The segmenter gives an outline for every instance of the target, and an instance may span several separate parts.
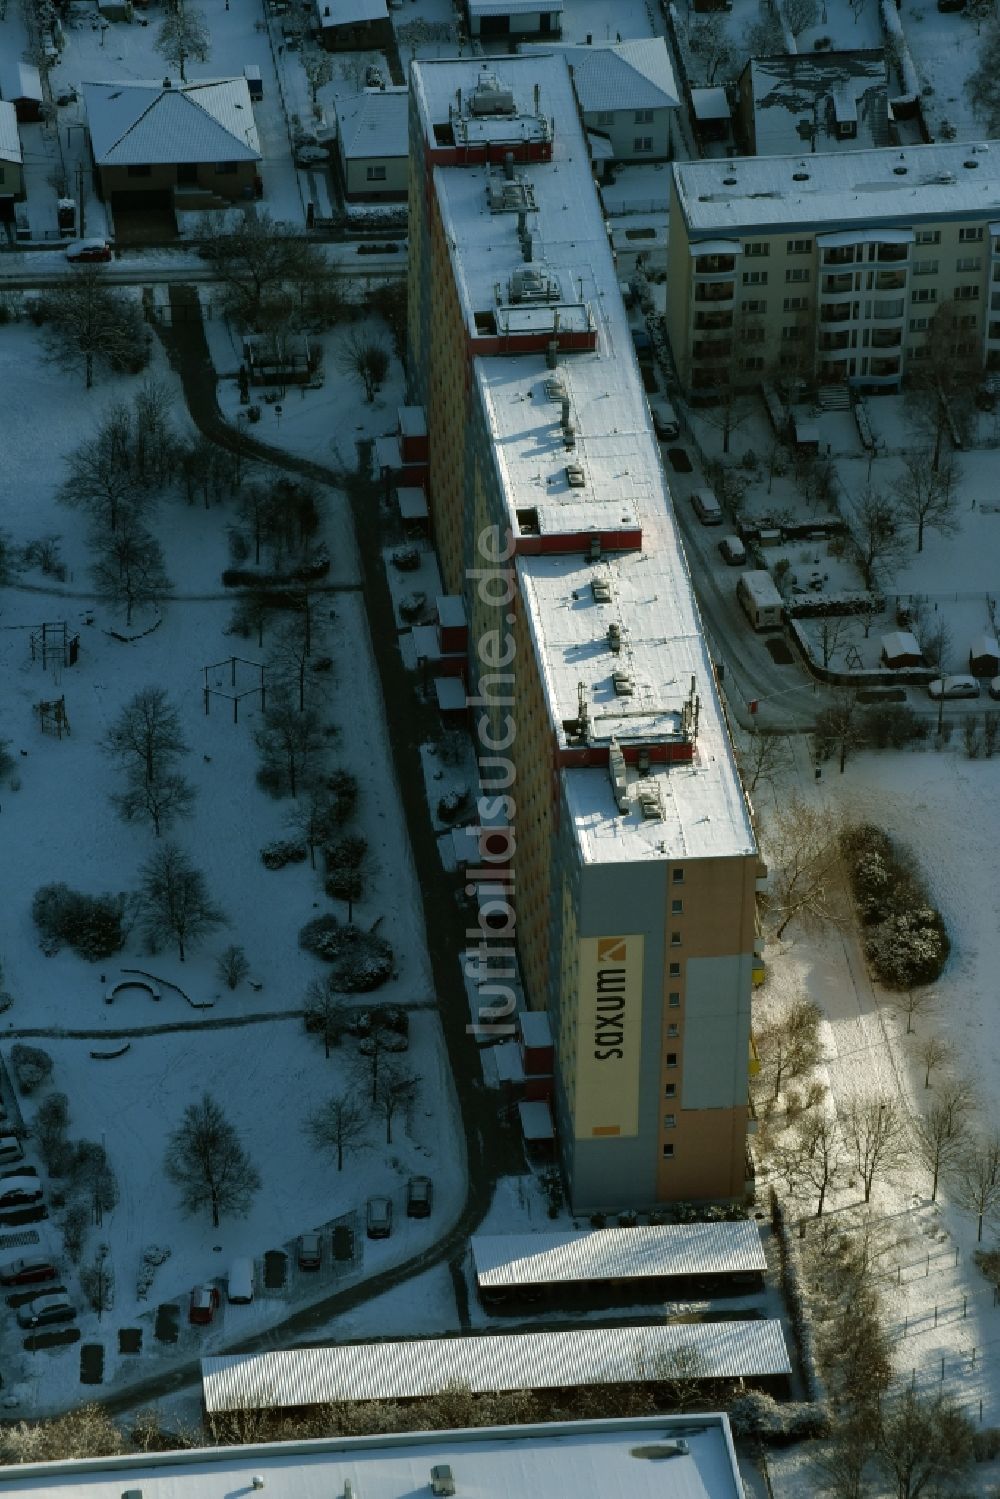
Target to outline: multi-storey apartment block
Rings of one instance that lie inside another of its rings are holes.
[[[747,1083],[757,853],[642,386],[565,60],[548,54],[492,60],[490,73],[475,61],[415,62],[411,82],[409,357],[410,400],[425,406],[429,447],[428,502],[446,588],[464,596],[470,635],[468,688],[490,818],[506,817],[510,855],[502,928],[516,943],[529,1004],[548,1011],[556,1041],[554,1112],[559,1146],[575,1208],[610,1208],[675,1199],[742,1197],[747,1183]]]
[[[705,161],[674,165],[671,194],[667,326],[680,377],[691,394],[710,396],[724,384],[751,383],[781,372],[869,389],[896,389],[930,357],[928,333],[937,308],[947,303],[950,341],[957,356],[1000,368],[1000,142],[941,144],[828,154]]]

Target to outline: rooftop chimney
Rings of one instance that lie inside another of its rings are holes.
[[[504,170],[505,180],[514,181],[514,157],[513,152],[507,151],[504,156]]]

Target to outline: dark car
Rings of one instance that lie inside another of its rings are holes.
[[[367,1200],[367,1234],[370,1239],[387,1238],[391,1235],[392,1223],[392,1201],[386,1197],[373,1197]]]
[[[312,1232],[301,1235],[298,1240],[297,1249],[297,1264],[301,1270],[316,1270],[320,1268],[322,1261],[322,1235]]]
[[[0,1267],[0,1284],[5,1285],[31,1284],[55,1279],[58,1273],[56,1268],[45,1256],[23,1256],[12,1260]]]
[[[76,1310],[63,1293],[56,1292],[38,1296],[17,1311],[17,1321],[21,1328],[32,1328],[72,1320],[76,1315]]]
[[[211,1285],[196,1286],[191,1294],[189,1310],[189,1322],[196,1325],[209,1325],[213,1320],[215,1312],[220,1303],[220,1295],[218,1289]]]
[[[684,448],[676,447],[667,450],[667,459],[676,472],[688,473],[692,471],[692,463]]]
[[[433,1184],[431,1178],[425,1175],[418,1175],[409,1179],[407,1190],[406,1211],[408,1216],[414,1218],[423,1218],[431,1215],[433,1200]]]
[[[654,360],[654,350],[651,338],[644,330],[632,329],[631,334],[637,359],[640,364],[651,364]]]
[[[83,263],[108,262],[112,260],[113,254],[111,247],[104,238],[90,238],[76,241],[67,246],[65,254],[67,259],[72,263]]]

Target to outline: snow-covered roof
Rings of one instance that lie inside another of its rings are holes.
[[[769,156],[798,151],[844,150],[844,141],[836,135],[837,122],[856,122],[857,134],[852,143],[855,149],[885,146],[888,129],[887,73],[884,54],[880,49],[853,52],[788,54],[751,60],[748,65],[757,155]]]
[[[589,45],[546,46],[546,50],[562,51],[572,70],[573,85],[581,109],[585,114],[608,111],[679,107],[680,100],[666,44],[662,37],[650,37],[620,42],[599,42]]]
[[[95,159],[101,167],[136,165],[260,160],[261,152],[246,77],[181,83],[115,81],[83,83],[82,88]]]
[[[716,1222],[600,1229],[588,1232],[488,1235],[472,1236],[471,1248],[479,1286],[496,1289],[556,1282],[595,1281],[735,1273],[761,1273],[767,1268],[758,1227],[752,1220],[733,1222]]]
[[[885,633],[881,638],[881,652],[887,660],[908,656],[922,656],[921,647],[915,635],[910,632],[899,631]]]
[[[543,1010],[527,1010],[521,1012],[518,1018],[522,1040],[528,1049],[552,1047],[553,1041],[548,1012]]]
[[[387,0],[317,0],[319,15],[322,27],[330,28],[366,22],[374,22],[388,17]]]
[[[1000,658],[1000,645],[995,636],[988,632],[975,636],[970,645],[970,656],[975,657],[989,657]]]
[[[0,65],[0,97],[5,100],[12,101],[23,99],[40,102],[44,99],[39,69],[31,63],[20,61],[12,61]]]
[[[624,743],[678,741],[692,684],[700,702],[692,763],[626,768],[628,811],[620,812],[608,768],[563,768],[562,782],[584,862],[750,855],[755,844],[644,391],[564,55],[537,51],[496,61],[497,81],[513,96],[515,115],[504,122],[511,140],[521,118],[553,117],[552,162],[518,163],[517,176],[531,195],[525,223],[533,244],[533,264],[525,267],[514,213],[491,213],[488,188],[503,182],[503,167],[435,167],[434,183],[463,319],[470,337],[477,337],[477,316],[489,315],[502,330],[506,313],[529,312],[545,327],[592,329],[597,347],[574,351],[549,369],[544,353],[479,357],[472,368],[489,431],[497,481],[516,537],[530,518],[540,539],[558,535],[587,536],[618,529],[635,537],[635,550],[609,551],[592,563],[584,545],[532,556],[522,547],[516,564],[552,731],[560,748],[571,746],[567,724],[577,718],[582,691],[590,717],[591,743],[608,755],[613,737]],[[411,86],[425,133],[432,143],[460,91],[466,99],[477,74],[472,62],[419,60],[412,65]],[[507,306],[512,277],[526,269],[540,272],[554,300]],[[642,800],[651,788],[658,793],[661,816],[645,815]],[[631,694],[619,695],[613,681],[620,667],[631,677]],[[560,418],[566,404],[575,446],[567,452]],[[608,602],[594,598],[594,577],[608,582]],[[622,649],[614,652],[610,638],[618,631]]]
[[[341,97],[336,102],[338,134],[344,159],[405,158],[408,154],[408,88],[404,86],[366,89],[359,95]]]
[[[500,15],[519,15],[537,13],[561,13],[564,7],[564,0],[467,0],[469,12],[471,16],[490,17]]]
[[[235,1447],[148,1453],[132,1456],[24,1464],[3,1469],[5,1491],[34,1499],[119,1499],[123,1490],[163,1499],[217,1499],[221,1494],[251,1490],[249,1474],[258,1475],[266,1491],[303,1499],[321,1499],[351,1491],[368,1499],[408,1499],[431,1492],[431,1468],[442,1463],[450,1467],[460,1493],[483,1499],[524,1499],[531,1494],[553,1499],[627,1495],[629,1499],[743,1499],[744,1492],[726,1415],[689,1412],[677,1415],[462,1430],[335,1438]],[[688,1451],[668,1458],[664,1443],[683,1437]]]
[[[15,107],[11,102],[0,101],[0,161],[21,165],[23,159]]]
[[[731,110],[725,89],[720,87],[697,87],[690,90],[692,110],[696,119],[703,122],[717,120],[731,120]]]
[[[764,231],[854,224],[890,226],[964,218],[994,219],[1000,206],[1000,140],[971,143],[946,143],[815,154],[706,160],[673,164],[674,179],[683,216],[691,233],[732,230]]]
[[[418,1398],[459,1384],[474,1392],[557,1388],[626,1383],[651,1376],[680,1350],[694,1349],[696,1377],[708,1379],[788,1375],[790,1365],[781,1322],[763,1320],[588,1328],[571,1331],[488,1335],[291,1349],[282,1351],[209,1357],[202,1360],[203,1399],[208,1414],[241,1409],[276,1409],[332,1402]]]

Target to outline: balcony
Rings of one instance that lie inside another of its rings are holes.
[[[873,304],[872,315],[875,321],[902,320],[905,314],[906,306],[904,298],[888,299],[884,301],[877,301]]]
[[[735,281],[728,282],[704,283],[695,285],[695,303],[732,303],[735,295]]]
[[[883,243],[878,245],[876,259],[878,263],[895,263],[907,260],[909,251],[909,244],[887,244]]]
[[[735,271],[735,255],[712,254],[695,257],[695,275],[723,274],[733,275]]]
[[[848,302],[824,307],[819,311],[819,321],[823,324],[847,322],[851,320],[852,312],[852,304]]]
[[[895,329],[885,329],[873,330],[871,337],[871,348],[876,349],[900,348],[902,340],[902,331],[900,327]]]
[[[821,333],[818,342],[818,347],[821,352],[826,353],[833,351],[848,349],[851,345],[851,334],[847,331],[833,333]]]
[[[906,283],[906,271],[897,271],[893,272],[878,272],[875,279],[875,289],[879,291],[904,289]]]
[[[732,342],[730,338],[716,341],[708,341],[700,340],[693,342],[691,348],[692,358],[699,361],[715,361],[729,358],[732,352]]]
[[[694,320],[694,329],[699,332],[730,331],[733,325],[733,313],[729,312],[696,312]]]
[[[821,287],[821,295],[825,295],[849,293],[853,290],[853,273],[842,273],[837,275],[827,275],[822,278]]]
[[[880,380],[898,379],[900,375],[901,358],[897,356],[892,358],[880,359],[874,358],[870,361],[869,372],[870,378]]]
[[[826,249],[823,253],[822,266],[836,266],[853,265],[857,259],[857,247],[853,246]]]
[[[991,343],[996,342],[1000,342],[1000,322],[996,321],[992,321],[988,323],[987,332],[987,340]]]

